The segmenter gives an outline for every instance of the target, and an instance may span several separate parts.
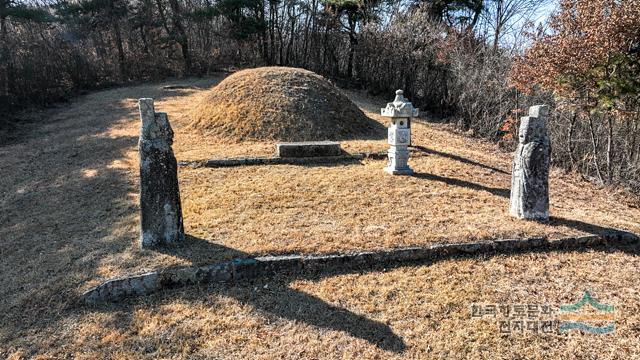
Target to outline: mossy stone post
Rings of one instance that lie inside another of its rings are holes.
[[[384,168],[385,172],[394,175],[409,175],[413,174],[413,170],[408,166],[409,152],[408,147],[411,143],[411,131],[410,124],[412,118],[418,116],[418,109],[413,107],[411,102],[404,98],[402,90],[397,90],[394,102],[388,103],[386,107],[381,109],[381,115],[385,117],[389,117],[391,121],[388,131],[388,143],[390,146],[388,153],[388,165]]]
[[[548,183],[551,151],[550,142],[546,129],[546,123],[549,110],[547,105],[530,106],[529,116],[522,117],[519,132],[519,143],[515,155],[512,170],[512,181],[510,201],[510,214],[517,218],[530,220],[545,221],[549,220],[549,187]]]
[[[166,113],[156,113],[154,109],[154,101],[150,98],[143,98],[138,101],[141,121],[141,130],[139,142],[140,166],[140,187],[141,231],[141,247],[146,248],[178,244],[184,241],[184,232],[179,189],[177,175],[177,162],[172,150],[173,133]]]

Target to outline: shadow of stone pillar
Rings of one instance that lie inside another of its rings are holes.
[[[166,113],[155,113],[153,98],[143,98],[138,101],[141,121],[141,130],[139,142],[140,168],[141,247],[146,248],[178,244],[184,241],[184,232],[179,189],[177,175],[177,162],[172,150],[173,133]]]

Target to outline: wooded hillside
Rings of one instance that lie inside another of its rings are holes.
[[[531,104],[544,102],[556,107],[550,128],[554,149],[553,164],[579,171],[598,183],[624,184],[640,190],[639,87],[640,2],[636,0],[562,0],[558,8],[549,1],[517,0],[434,0],[410,1],[350,0],[63,0],[28,1],[0,0],[0,107],[6,110],[60,102],[85,90],[125,83],[191,75],[200,76],[217,72],[264,65],[280,65],[306,68],[325,76],[344,86],[364,88],[375,94],[389,96],[400,87],[415,104],[473,134],[493,139],[510,148],[521,111]],[[2,122],[15,121],[5,116]]]

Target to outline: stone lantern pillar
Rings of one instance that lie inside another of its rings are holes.
[[[411,143],[411,129],[410,124],[412,118],[418,116],[419,109],[413,107],[412,103],[405,99],[402,90],[397,90],[395,98],[393,102],[387,104],[386,108],[381,108],[381,115],[385,117],[389,117],[391,121],[388,131],[388,142],[390,146],[388,153],[388,157],[389,161],[387,167],[384,169],[387,173],[395,175],[409,175],[413,174],[413,170],[408,166],[409,152],[408,147]]]

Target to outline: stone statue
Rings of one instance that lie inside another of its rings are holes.
[[[184,239],[184,232],[179,189],[177,175],[177,162],[172,150],[173,132],[169,123],[166,113],[155,113],[153,99],[144,98],[139,100],[139,106],[141,122],[141,132],[139,142],[140,166],[140,182],[141,236],[141,247],[146,248],[158,246],[180,244]]]
[[[546,130],[546,122],[549,110],[548,105],[530,106],[529,116],[522,117],[519,132],[519,144],[514,159],[512,170],[512,181],[510,201],[510,214],[521,219],[544,221],[549,220],[549,193],[548,182],[550,162],[550,142]]]

